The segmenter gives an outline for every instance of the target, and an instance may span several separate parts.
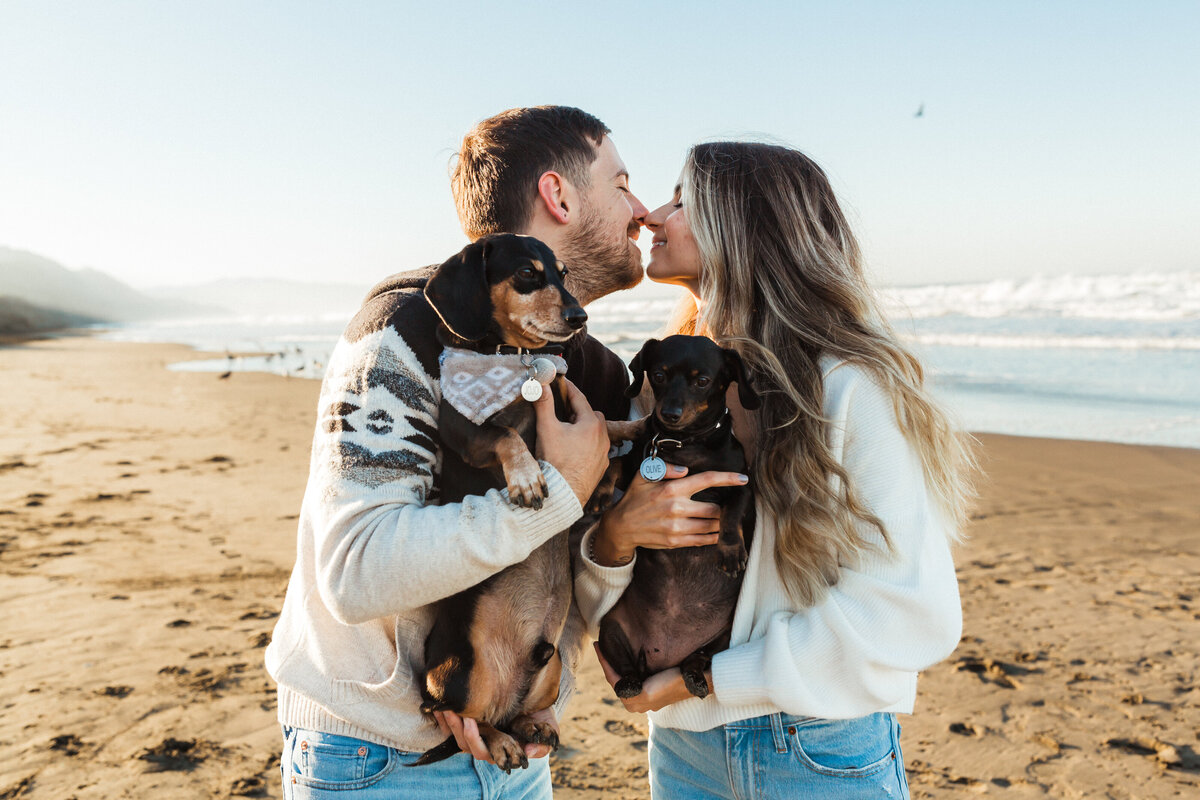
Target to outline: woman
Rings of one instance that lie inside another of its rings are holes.
[[[690,696],[677,669],[654,675],[626,708],[650,713],[650,776],[653,797],[907,797],[895,713],[912,713],[918,672],[950,654],[960,638],[961,613],[950,547],[963,518],[971,453],[924,387],[922,368],[883,321],[863,275],[860,250],[822,170],[802,153],[775,145],[723,142],[697,145],[689,154],[673,199],[646,219],[654,234],[647,276],[690,289],[692,300],[670,331],[702,334],[737,350],[750,368],[763,403],[757,412],[745,412],[729,394],[735,432],[749,454],[759,519],[735,615],[731,646],[713,658],[707,699]],[[652,485],[639,478],[583,542],[584,567],[576,581],[580,607],[591,625],[596,625],[630,581],[635,549],[715,543],[715,507],[689,500],[699,476],[684,479],[677,468],[671,480]],[[617,677],[601,659],[611,683]]]

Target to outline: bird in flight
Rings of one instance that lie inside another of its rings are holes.
[[[923,117],[924,113],[924,105],[922,102],[914,115],[915,118],[919,118]]]

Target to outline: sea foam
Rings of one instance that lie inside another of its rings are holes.
[[[1200,271],[1086,276],[1081,275],[1039,276],[1018,280],[1005,279],[979,283],[896,287],[883,290],[880,294],[889,316],[920,318],[954,315],[973,317],[1051,316],[1069,318],[1152,321],[1200,319]]]

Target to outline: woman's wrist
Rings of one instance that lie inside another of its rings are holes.
[[[590,537],[587,555],[594,563],[604,567],[618,567],[627,565],[633,560],[635,547],[623,547],[615,543],[612,533],[610,516],[606,513],[600,520]]]

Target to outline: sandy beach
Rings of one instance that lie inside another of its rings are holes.
[[[318,382],[239,372],[229,377],[166,370],[168,363],[206,356],[181,346],[109,343],[85,336],[0,345],[0,401],[5,421],[0,461],[0,798],[211,798],[279,796],[278,732],[273,686],[261,663],[294,558],[295,521],[305,483]],[[901,719],[904,751],[913,797],[1171,798],[1200,794],[1200,450],[982,435],[985,478],[968,542],[956,551],[965,616],[964,637],[955,655],[924,673],[915,716]],[[558,798],[646,798],[645,720],[625,713],[591,661],[562,728],[564,746],[552,759]]]

